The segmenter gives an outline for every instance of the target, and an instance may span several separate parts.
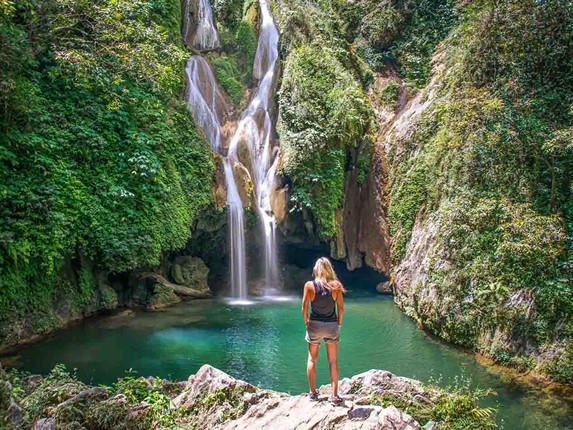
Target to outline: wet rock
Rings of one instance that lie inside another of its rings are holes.
[[[171,289],[164,286],[160,284],[156,284],[153,289],[153,293],[145,306],[146,310],[159,310],[167,308],[177,304],[181,302],[181,298]]]
[[[210,291],[207,281],[209,272],[208,268],[200,258],[188,256],[178,256],[175,259],[171,268],[171,276],[176,283],[209,295]]]
[[[142,304],[147,304],[150,300],[154,292],[156,284],[158,284],[171,290],[179,296],[189,298],[205,298],[211,296],[210,290],[192,288],[182,285],[170,282],[162,276],[154,272],[135,272],[131,274],[130,280],[133,290],[132,297],[135,302]]]
[[[226,205],[227,195],[226,183],[224,171],[222,156],[215,152],[214,156],[215,166],[216,168],[211,187],[211,193],[213,197],[214,206],[217,210],[225,208]]]
[[[112,310],[117,308],[119,303],[117,292],[111,287],[107,285],[101,285],[99,287],[100,301],[100,305],[101,309],[106,310]]]
[[[283,188],[274,188],[271,193],[271,208],[274,215],[277,223],[282,223],[285,218],[287,213],[288,199],[288,193],[287,189]]]
[[[392,287],[390,281],[387,281],[379,283],[376,286],[376,291],[381,294],[392,294]]]
[[[254,207],[253,203],[254,195],[254,185],[251,176],[247,167],[239,162],[233,162],[233,173],[238,192],[243,206],[245,209]]]

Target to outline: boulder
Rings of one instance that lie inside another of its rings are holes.
[[[196,374],[189,377],[185,388],[182,393],[173,400],[174,404],[178,407],[191,407],[202,398],[216,392],[223,392],[228,394],[233,391],[238,390],[244,392],[255,392],[256,388],[244,381],[238,380],[223,372],[209,365],[203,365]]]
[[[24,423],[24,412],[22,408],[12,399],[8,408],[6,412],[6,416],[4,417],[4,421],[10,424],[16,428],[20,428]]]
[[[178,256],[175,259],[171,268],[171,276],[176,283],[192,289],[206,294],[210,294],[210,290],[207,282],[209,272],[208,268],[200,258],[188,256]]]
[[[381,282],[376,285],[376,291],[381,294],[392,294],[392,287],[390,281],[383,281],[385,282]]]
[[[118,308],[118,296],[116,291],[111,287],[107,285],[102,285],[99,287],[100,305],[101,309],[108,310],[112,310]]]
[[[130,284],[132,287],[132,300],[136,303],[146,305],[152,297],[154,293],[157,284],[170,289],[174,291],[174,293],[181,297],[190,298],[203,298],[210,297],[211,293],[209,289],[197,289],[182,285],[170,282],[162,276],[154,272],[132,272],[130,279]]]
[[[181,298],[171,289],[164,286],[160,284],[155,284],[153,289],[153,293],[145,306],[146,310],[160,310],[172,306],[181,302]]]
[[[244,209],[251,208],[255,205],[252,204],[254,197],[254,185],[252,180],[251,175],[247,167],[239,162],[233,162],[233,173],[238,192]]]

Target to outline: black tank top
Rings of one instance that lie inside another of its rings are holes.
[[[337,322],[338,320],[336,312],[335,301],[333,298],[331,293],[315,281],[312,282],[315,290],[315,297],[311,304],[311,310],[310,319],[313,320],[328,322]]]

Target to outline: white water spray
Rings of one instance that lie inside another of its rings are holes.
[[[221,102],[221,95],[218,89],[215,78],[208,63],[200,56],[194,55],[188,61],[186,68],[186,74],[188,79],[188,83],[187,87],[188,95],[187,103],[197,124],[202,130],[216,152],[219,150],[221,137],[221,127],[218,115],[218,107]]]
[[[185,42],[200,50],[211,50],[217,48],[219,45],[218,33],[213,23],[210,0],[199,0],[197,3],[196,0],[183,0],[183,22],[182,35]],[[197,25],[193,34],[193,27],[191,21],[192,14],[196,14],[195,21]]]
[[[241,115],[238,127],[229,147],[229,157],[235,157],[239,143],[244,140],[249,150],[253,169],[257,211],[265,239],[265,279],[267,288],[276,288],[278,283],[277,256],[275,238],[276,223],[271,206],[271,194],[273,190],[278,156],[278,148],[273,148],[272,121],[268,110],[270,101],[274,93],[276,64],[278,57],[278,34],[266,0],[259,0],[261,15],[261,25],[253,70],[253,75],[260,80],[257,91],[247,108]]]
[[[231,285],[232,295],[245,303],[248,293],[247,287],[243,207],[234,176],[233,167],[238,161],[238,146],[244,141],[250,154],[257,209],[265,242],[265,275],[266,287],[272,289],[277,287],[278,281],[277,257],[275,239],[276,222],[271,207],[271,194],[273,190],[278,158],[278,147],[273,146],[273,137],[272,122],[268,109],[275,90],[275,74],[278,55],[278,34],[266,0],[259,0],[261,15],[261,24],[256,54],[252,73],[259,81],[257,91],[246,109],[242,112],[237,129],[230,143],[227,155],[224,160],[224,168],[227,187],[227,202],[229,222]],[[192,56],[186,67],[188,79],[188,105],[197,123],[211,143],[214,150],[221,151],[221,129],[217,108],[220,96],[215,78],[207,62],[201,56]],[[206,28],[213,25],[209,2],[201,0],[200,6],[206,4],[208,8]],[[195,39],[202,32],[200,22]]]
[[[199,0],[198,11],[198,24],[193,43],[194,46],[200,49],[213,49],[219,46],[218,35],[213,23],[211,6],[209,0]]]
[[[227,186],[227,205],[229,224],[229,230],[231,261],[231,288],[232,296],[243,300],[247,298],[246,266],[245,251],[243,208],[241,199],[235,182],[232,165],[233,161],[229,156],[224,159],[224,169]]]

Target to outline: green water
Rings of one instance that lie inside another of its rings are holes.
[[[46,373],[57,363],[64,363],[71,368],[77,368],[79,378],[92,383],[110,383],[131,367],[143,375],[185,379],[202,365],[208,363],[237,377],[266,388],[297,393],[307,390],[305,373],[306,347],[298,297],[286,297],[281,301],[263,301],[247,306],[233,306],[221,300],[194,301],[159,313],[137,312],[134,317],[93,319],[70,329],[58,332],[46,340],[23,349],[18,356],[18,366],[32,372]],[[444,386],[459,374],[471,378],[473,386],[493,388],[499,394],[484,404],[500,406],[499,420],[507,429],[564,429],[573,427],[573,407],[561,395],[518,383],[502,372],[494,373],[491,369],[476,362],[473,356],[428,337],[394,305],[392,299],[369,292],[351,291],[347,298],[345,320],[342,328],[339,361],[341,378],[374,368],[385,369],[400,375],[427,381],[440,376]],[[317,377],[320,385],[328,382],[326,354],[323,348],[320,354]]]

